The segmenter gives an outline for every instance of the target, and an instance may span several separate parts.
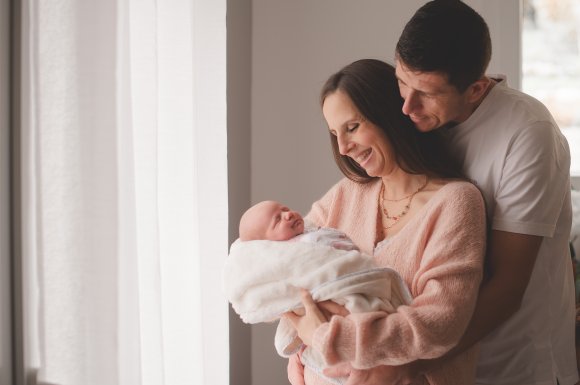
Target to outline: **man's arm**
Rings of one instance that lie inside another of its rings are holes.
[[[531,276],[543,237],[493,230],[488,245],[487,259],[488,277],[482,284],[473,316],[465,333],[458,345],[443,358],[449,358],[468,349],[488,334],[518,311]]]
[[[385,383],[402,384],[408,384],[415,378],[442,365],[448,360],[463,352],[475,344],[514,314],[520,307],[522,299],[530,279],[541,243],[543,237],[493,230],[489,240],[486,259],[488,272],[487,279],[482,283],[474,313],[466,331],[457,346],[440,358],[429,360],[420,360],[404,365],[395,367],[383,366],[370,371],[377,371],[372,375],[357,371],[352,371],[346,385],[370,385],[375,384],[376,379],[371,382],[367,382],[368,378],[380,376]]]

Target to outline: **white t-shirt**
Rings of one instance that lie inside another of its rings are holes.
[[[569,175],[570,159],[568,144],[549,112],[541,103],[529,96],[507,87],[505,77],[490,92],[482,103],[466,122],[447,130],[455,148],[464,161],[464,171],[478,185],[484,196],[492,230],[541,236],[543,237],[533,272],[519,311],[482,341],[477,374],[477,384],[507,385],[556,384],[556,377],[561,385],[574,384],[578,379],[575,355],[575,296],[569,246],[569,238],[571,222],[570,179]]]

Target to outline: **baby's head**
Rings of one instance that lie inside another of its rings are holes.
[[[269,240],[280,241],[287,240],[303,233],[304,229],[304,222],[300,214],[277,202],[273,201],[262,201],[248,209],[243,215],[240,221],[239,230],[239,236],[241,241],[257,240]]]

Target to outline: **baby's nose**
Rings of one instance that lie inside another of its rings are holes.
[[[284,213],[284,217],[286,220],[290,220],[293,219],[294,215],[295,214],[291,211],[288,211]]]

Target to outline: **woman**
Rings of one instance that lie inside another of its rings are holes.
[[[354,62],[329,78],[321,93],[322,110],[328,126],[336,163],[346,177],[327,192],[325,196],[313,205],[307,219],[320,226],[334,227],[346,233],[364,253],[373,255],[379,265],[392,268],[399,272],[410,289],[414,299],[410,306],[403,305],[391,314],[380,312],[346,315],[334,315],[328,320],[316,306],[312,306],[310,296],[305,298],[306,315],[286,314],[305,344],[316,349],[330,366],[348,364],[357,369],[367,369],[382,365],[400,365],[419,359],[437,358],[447,352],[459,341],[472,315],[482,275],[486,232],[483,200],[477,188],[461,178],[460,165],[455,163],[438,132],[420,133],[401,111],[402,104],[393,67],[381,61],[368,59]],[[472,349],[455,358],[450,364],[421,378],[424,384],[469,384],[474,382],[476,351]],[[327,381],[292,361],[289,367],[289,377],[293,383],[319,384]]]

